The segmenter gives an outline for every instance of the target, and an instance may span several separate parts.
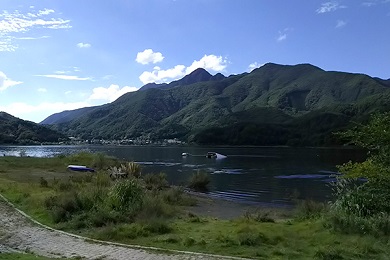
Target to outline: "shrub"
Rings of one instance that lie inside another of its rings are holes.
[[[183,245],[187,247],[192,246],[196,243],[195,239],[194,239],[190,237],[186,237],[183,242]]]
[[[326,203],[314,201],[315,200],[299,200],[297,204],[296,211],[296,215],[298,219],[306,219],[317,218],[321,216],[325,212],[328,207]]]
[[[139,178],[141,175],[141,166],[138,164],[134,162],[127,162],[129,163],[121,164],[121,168],[123,172],[124,172],[130,176],[132,176],[136,178]]]
[[[49,186],[48,183],[48,182],[45,178],[41,177],[40,178],[40,182],[39,180],[40,184],[40,187],[47,188]]]
[[[189,181],[188,187],[197,191],[207,191],[208,189],[207,185],[209,184],[210,180],[210,179],[209,175],[205,172],[201,171],[198,171],[192,175]]]
[[[376,236],[390,236],[390,215],[384,213],[369,217],[365,216],[359,216],[355,214],[351,214],[342,210],[337,210],[333,209],[327,216],[327,226],[339,232],[349,234],[359,234],[364,235],[368,234]]]
[[[92,167],[93,167],[98,170],[102,170],[108,167],[109,163],[108,162],[107,156],[103,153],[97,153],[93,155]]]
[[[262,233],[255,230],[254,230],[248,226],[241,229],[237,232],[237,236],[239,244],[241,245],[252,246],[256,246],[262,244],[260,243],[265,243],[269,241],[269,239]]]
[[[65,193],[58,195],[54,196],[50,196],[45,199],[44,202],[45,207],[50,210],[53,220],[56,223],[68,221],[72,216],[75,213],[81,210],[80,205],[78,202],[77,194],[75,193]]]
[[[270,216],[270,212],[268,211],[263,211],[256,209],[258,210],[252,211],[254,212],[248,211],[246,211],[243,216],[245,220],[252,220],[258,222],[265,222],[274,223],[275,221],[275,219]]]
[[[145,230],[151,232],[151,233],[162,234],[166,234],[171,232],[172,231],[172,227],[169,224],[166,219],[160,218],[151,218],[146,221],[143,221],[143,225]]]
[[[185,193],[183,187],[174,186],[160,193],[164,201],[171,205],[191,206],[195,205],[196,204],[196,200]]]
[[[174,215],[175,213],[175,209],[170,205],[163,201],[161,197],[152,195],[153,194],[148,194],[144,197],[142,210],[140,211],[138,215],[138,219],[142,220],[156,218],[161,218],[170,217]]]
[[[158,173],[160,174],[146,174],[143,178],[145,185],[148,190],[161,190],[169,186],[167,181],[166,178],[166,174],[162,173]]]
[[[141,209],[143,200],[143,191],[141,186],[136,180],[132,179],[126,179],[128,180],[116,181],[115,183],[110,189],[108,196],[109,198],[109,203],[112,209],[124,212],[134,213]]]

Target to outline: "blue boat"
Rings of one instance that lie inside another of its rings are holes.
[[[94,172],[96,171],[92,168],[86,167],[87,166],[73,165],[68,165],[67,169],[74,171],[89,172]]]

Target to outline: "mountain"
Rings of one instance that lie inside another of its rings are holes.
[[[138,91],[125,94],[112,103],[97,107],[59,113],[55,116],[56,120],[46,120],[42,122],[53,122],[52,127],[67,134],[87,139],[99,138],[112,139],[133,138],[139,136],[147,136],[152,139],[179,138],[200,143],[231,144],[285,144],[318,145],[335,142],[332,132],[347,126],[351,120],[362,120],[373,111],[388,110],[387,101],[390,95],[389,81],[372,78],[366,75],[323,70],[310,64],[284,65],[269,63],[251,72],[226,77],[221,74],[213,76],[203,69],[198,69],[181,79],[167,84],[147,84]]]
[[[0,144],[33,144],[45,142],[57,142],[61,140],[66,140],[67,138],[65,135],[55,131],[48,128],[29,121],[22,120],[18,118],[12,116],[4,112],[0,112]]]
[[[82,108],[74,110],[69,110],[58,113],[51,115],[42,121],[40,124],[45,125],[49,125],[65,123],[71,121],[73,118],[81,116],[86,113],[94,109],[94,107],[84,107],[86,108]]]
[[[213,76],[203,68],[198,68],[192,72],[181,79],[180,80],[174,81],[168,84],[164,83],[160,84],[153,83],[149,83],[144,86],[140,88],[141,91],[153,88],[166,89],[175,87],[179,86],[188,85],[200,82],[215,81],[221,80],[225,78],[224,74],[219,73]]]

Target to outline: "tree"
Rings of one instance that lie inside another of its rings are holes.
[[[390,112],[382,114],[374,114],[366,125],[359,125],[354,128],[340,134],[341,137],[349,139],[351,143],[364,148],[368,150],[368,155],[365,161],[360,163],[354,162],[349,162],[339,166],[340,173],[342,173],[338,187],[337,199],[334,205],[347,213],[363,217],[378,216],[378,214],[390,214]],[[356,185],[356,179],[363,178],[367,181],[360,185]],[[354,185],[345,185],[345,183],[350,184]]]

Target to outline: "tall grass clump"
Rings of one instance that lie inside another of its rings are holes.
[[[193,173],[189,180],[188,187],[194,190],[199,191],[207,191],[208,189],[208,185],[210,182],[210,178],[208,174],[206,172],[202,171],[198,171],[195,173]]]
[[[114,185],[110,189],[108,196],[110,205],[112,209],[122,212],[126,212],[135,213],[142,208],[143,202],[143,197],[144,193],[142,188],[140,184],[134,179],[127,179],[120,181],[116,181]]]

